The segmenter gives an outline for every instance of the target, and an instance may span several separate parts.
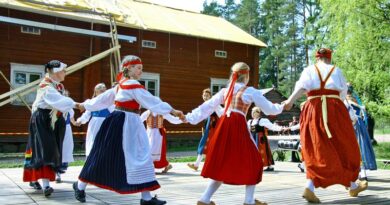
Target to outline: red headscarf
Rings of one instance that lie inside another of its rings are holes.
[[[332,57],[332,50],[331,50],[327,48],[322,48],[318,50],[315,55],[316,59],[317,57],[322,58],[326,58],[331,59]],[[320,54],[320,50],[322,51]],[[324,51],[326,52],[323,52]]]
[[[142,65],[142,61],[139,59],[134,59],[136,60],[128,61],[122,65],[122,69],[123,69],[131,65],[138,65],[138,64]],[[122,79],[123,75],[123,71],[119,73],[118,74],[116,77],[117,82],[118,82]]]

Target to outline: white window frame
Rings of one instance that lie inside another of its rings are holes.
[[[142,47],[149,48],[151,48],[156,49],[157,45],[157,42],[155,41],[146,40],[142,40]]]
[[[26,73],[26,84],[30,83],[29,82],[30,75],[27,74],[40,74],[41,76],[41,80],[45,75],[44,66],[42,65],[24,64],[14,63],[10,63],[10,68],[11,66],[10,73],[10,81],[13,87],[16,88],[22,86],[22,84],[17,84],[15,81],[16,73],[18,72],[22,73]],[[36,96],[36,91],[33,92],[22,97],[26,100],[27,103],[31,105],[33,103]],[[17,99],[12,101],[11,104],[14,105],[23,105],[23,104],[18,97]],[[30,97],[30,102],[27,98],[30,96],[29,95],[35,95]]]
[[[21,26],[21,33],[23,33],[35,35],[41,35],[41,29],[36,27],[30,26]],[[26,28],[27,30],[26,32],[23,28]],[[29,31],[30,27],[32,30],[33,31]]]
[[[228,82],[228,79],[218,78],[210,78],[211,83],[210,84],[210,89],[212,93],[213,96],[214,94],[218,93],[213,91],[213,86],[218,86],[219,88],[219,90],[218,91],[222,89],[222,87],[226,87]]]
[[[160,89],[160,75],[159,73],[155,73],[143,72],[142,76],[140,80],[143,81],[145,81],[145,89],[148,90],[148,83],[146,82],[151,81],[156,81],[155,96],[159,97],[160,91],[159,93]]]
[[[215,57],[222,58],[227,58],[227,51],[221,50],[215,50]]]

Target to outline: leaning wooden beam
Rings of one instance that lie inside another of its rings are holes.
[[[28,103],[27,103],[23,97],[18,94],[17,93],[18,98],[22,101],[29,110],[31,112],[32,110]],[[4,72],[0,71],[0,74],[9,85],[12,90],[14,89],[14,88],[10,82],[3,73]]]
[[[21,97],[26,95],[36,90],[37,90],[38,86],[33,86],[35,87],[32,87],[26,90],[20,92],[12,96],[6,100],[5,100],[1,102],[0,103],[0,107],[9,103],[17,99],[18,97],[16,95],[22,96]]]
[[[120,49],[120,45],[118,45],[103,52],[95,55],[89,58],[79,62],[71,66],[66,69],[66,74],[68,75],[84,67],[101,59],[105,57],[111,53],[116,51]],[[40,83],[41,79],[40,79],[30,83],[15,89],[15,90],[10,91],[0,95],[0,100],[10,96],[24,91],[25,90],[29,89]]]

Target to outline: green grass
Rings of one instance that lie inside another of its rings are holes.
[[[374,130],[374,134],[390,134],[390,128],[385,128],[381,129],[376,129]]]
[[[386,142],[384,143],[378,143],[378,145],[376,146],[374,146],[374,150],[376,157],[376,159],[383,159],[390,160],[390,142]],[[383,162],[379,162],[377,161],[378,168],[381,169],[385,169],[390,170],[390,166],[389,165],[384,168],[384,164]]]
[[[191,146],[189,147],[183,146],[179,147],[168,147],[168,152],[173,152],[188,151],[196,151],[198,147],[196,146]]]

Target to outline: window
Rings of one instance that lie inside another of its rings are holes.
[[[44,75],[44,66],[42,65],[33,65],[23,64],[11,63],[11,80],[10,80],[13,87],[14,88],[16,88],[37,80],[42,78]],[[33,103],[36,97],[36,91],[35,91],[23,96],[24,100],[29,104]],[[17,98],[10,104],[17,105],[23,105],[23,102],[18,98]]]
[[[36,35],[40,35],[41,33],[41,29],[39,28],[28,26],[21,26],[21,32],[24,33]]]
[[[141,77],[140,82],[151,94],[155,96],[159,96],[159,89],[160,85],[159,83],[160,79],[160,75],[157,73],[150,73],[144,72]]]
[[[221,89],[226,87],[228,80],[228,79],[215,78],[211,78],[211,89],[212,95],[213,95],[219,92]]]
[[[215,57],[223,58],[227,58],[227,52],[225,51],[219,50],[215,50]]]
[[[151,48],[156,48],[156,41],[142,40],[142,47]]]

